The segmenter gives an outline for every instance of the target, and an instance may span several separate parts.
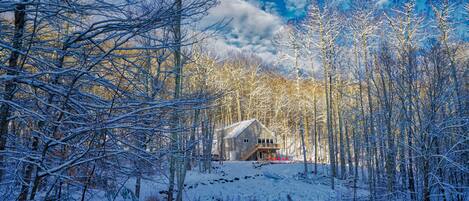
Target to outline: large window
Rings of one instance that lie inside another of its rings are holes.
[[[273,139],[258,139],[257,143],[260,144],[273,144],[274,143]]]

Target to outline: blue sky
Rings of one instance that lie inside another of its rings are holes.
[[[296,1],[280,0],[254,0],[257,1],[259,5],[258,7],[263,10],[280,16],[285,19],[288,19],[300,17],[304,16],[307,7],[309,3],[305,0]]]
[[[278,58],[277,51],[272,42],[273,37],[288,20],[302,18],[305,16],[307,8],[312,0],[220,0],[220,4],[209,11],[209,15],[205,18],[204,23],[210,24],[223,19],[231,19],[231,22],[220,35],[209,43],[218,53],[223,55],[232,51],[255,54],[262,58],[268,62],[274,62]],[[382,9],[387,9],[391,7],[402,5],[407,0],[370,0],[371,4]],[[353,0],[318,0],[321,6],[324,2],[346,12]],[[431,14],[429,4],[429,0],[416,0],[417,4],[417,11],[424,15]],[[449,0],[456,4],[467,3],[469,0]],[[467,24],[463,30],[467,31]]]
[[[259,8],[266,11],[270,12],[272,10],[276,14],[280,16],[285,19],[300,18],[304,17],[306,13],[306,8],[311,2],[316,0],[247,0],[254,4],[259,4]],[[353,0],[317,0],[319,4],[322,5],[327,2],[340,9],[345,10],[349,9],[351,4]],[[377,4],[381,5],[384,9],[395,5],[399,5],[408,1],[402,0],[370,0],[371,3]],[[416,0],[416,7],[419,12],[425,12],[429,11],[429,0]]]

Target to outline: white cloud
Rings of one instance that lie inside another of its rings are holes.
[[[295,14],[296,15],[301,13],[307,5],[308,4],[308,0],[286,0],[285,3],[286,7],[289,12],[294,12]]]
[[[389,2],[389,0],[378,0],[376,3],[377,6],[383,6],[388,4]]]
[[[220,4],[216,7],[211,9],[208,15],[204,18],[202,23],[207,25],[224,19],[231,20],[219,37],[210,40],[210,47],[217,49],[216,52],[221,53],[231,51],[236,51],[256,54],[268,62],[272,62],[275,58],[276,51],[272,43],[273,36],[277,30],[279,30],[282,25],[282,20],[280,17],[264,11],[252,4],[242,0],[221,0]]]

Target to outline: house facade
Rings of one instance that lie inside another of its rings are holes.
[[[273,157],[276,157],[277,152],[280,148],[279,143],[278,145],[274,134],[266,127],[256,119],[252,119],[236,123],[216,131],[216,138],[214,147],[215,153],[222,160],[266,160]]]

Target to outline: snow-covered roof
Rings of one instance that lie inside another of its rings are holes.
[[[255,119],[249,119],[251,120],[247,120],[236,123],[219,130],[231,130],[230,132],[225,135],[224,139],[234,138],[238,136],[247,128],[254,122],[257,120]]]

